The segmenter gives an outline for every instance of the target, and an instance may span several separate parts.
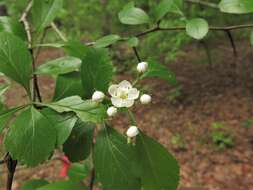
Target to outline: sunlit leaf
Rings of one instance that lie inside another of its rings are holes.
[[[186,28],[186,33],[193,38],[199,40],[205,37],[208,32],[209,28],[207,21],[201,18],[197,18],[187,21]]]
[[[48,182],[44,180],[31,180],[27,181],[22,185],[21,190],[36,190],[36,189],[46,185],[48,184]]]
[[[219,4],[220,11],[227,13],[241,14],[252,13],[253,11],[253,1],[251,0],[221,0],[221,2]]]
[[[102,48],[106,47],[115,43],[121,39],[120,36],[111,34],[112,35],[108,35],[101,38],[95,42],[94,46],[97,48]]]
[[[66,57],[56,58],[58,59],[48,61],[45,63],[41,65],[36,69],[35,73],[41,75],[56,75],[69,73],[74,71],[78,71],[81,65],[81,60],[78,58],[67,56]]]
[[[134,6],[134,2],[131,2],[129,3],[123,7],[123,8],[119,13],[119,19],[121,23],[131,25],[135,25],[144,24],[149,22],[149,17],[146,13],[146,12],[139,8],[137,8]]]

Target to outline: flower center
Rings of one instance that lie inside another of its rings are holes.
[[[117,94],[118,97],[122,99],[127,99],[128,97],[128,90],[126,89],[119,89],[119,90]]]

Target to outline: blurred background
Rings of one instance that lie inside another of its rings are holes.
[[[223,31],[211,32],[201,41],[192,40],[184,31],[176,32],[159,32],[148,35],[140,41],[138,48],[140,55],[143,59],[156,58],[176,74],[179,86],[171,86],[164,82],[157,79],[143,80],[144,90],[153,95],[153,104],[147,107],[142,107],[135,110],[138,122],[142,129],[165,145],[177,158],[181,166],[181,189],[208,190],[248,190],[253,189],[253,60],[253,51],[250,42],[251,29],[232,31],[238,55],[236,62],[236,69],[232,66],[235,62],[233,49],[227,36]],[[81,40],[83,42],[91,42],[109,34],[118,34],[125,36],[138,33],[147,29],[152,26],[127,26],[120,24],[117,14],[128,1],[124,0],[65,0],[63,9],[56,20],[56,24],[69,39]],[[224,14],[214,8],[185,0],[183,4],[183,12],[187,18],[201,17],[206,19],[211,26],[224,26],[253,23],[253,14],[241,15]],[[125,43],[119,43],[110,49],[118,79],[127,79],[131,80],[137,61],[131,49]],[[20,185],[24,180],[34,178],[45,178],[52,181],[60,178],[59,173],[62,166],[62,161],[56,160],[34,169],[20,167],[17,172],[14,184],[15,189],[20,189]],[[19,18],[28,0],[1,0],[0,5],[0,14]],[[18,87],[13,90],[8,91],[5,98],[8,106],[12,106],[25,100],[23,91]],[[36,64],[41,64],[45,61],[62,56],[63,52],[53,49],[42,49]],[[38,80],[42,86],[44,99],[52,97],[54,86],[53,78],[42,77]],[[168,14],[162,25],[167,26],[181,26],[185,22],[176,14]],[[160,0],[137,0],[135,6],[143,8],[147,13]],[[4,189],[4,183],[6,175],[6,169],[1,165],[0,170],[0,190]],[[50,42],[60,41],[53,31],[49,30],[45,41]],[[120,128],[125,129],[127,121],[119,115],[114,122]],[[219,0],[202,1],[217,4]]]

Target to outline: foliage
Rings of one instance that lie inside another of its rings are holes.
[[[212,130],[211,137],[212,141],[216,147],[220,150],[225,150],[223,149],[229,148],[234,146],[234,138],[232,134],[228,130],[222,123],[213,123],[212,126]]]

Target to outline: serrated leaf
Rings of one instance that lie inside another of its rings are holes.
[[[45,180],[31,180],[27,181],[22,185],[21,190],[36,190],[36,189],[44,186],[48,184],[49,183]]]
[[[113,72],[113,67],[107,51],[104,49],[98,49],[90,48],[86,55],[82,61],[81,72],[81,78],[84,90],[85,96],[86,98],[90,98],[95,90],[103,91],[105,93],[107,92],[110,81],[111,83]]]
[[[31,55],[26,46],[24,42],[19,38],[9,33],[3,32],[1,33],[0,34],[0,72],[4,73],[6,76],[21,84],[27,91],[29,94],[30,92],[30,81],[32,74],[32,59]]]
[[[112,34],[110,35],[108,35],[101,38],[95,42],[94,47],[98,48],[102,48],[106,47],[115,43],[121,39],[120,36]]]
[[[55,110],[60,113],[67,112],[73,112],[77,114],[77,115],[82,121],[87,122],[91,122],[98,123],[103,121],[103,120],[106,116],[106,110],[104,106],[103,105],[90,100],[82,100],[81,97],[77,96],[73,96],[62,99],[56,102],[49,103],[47,104],[42,104],[49,107]]]
[[[35,74],[42,75],[54,75],[64,74],[79,70],[81,65],[81,60],[78,58],[73,57],[69,56],[65,56],[65,57],[58,58],[54,60],[47,61],[47,62],[41,65],[36,69]]]
[[[62,145],[68,138],[69,137],[74,126],[77,120],[76,116],[70,113],[62,114],[60,114],[57,112],[48,108],[46,108],[41,111],[41,112],[50,122],[52,126],[56,129],[57,134],[57,138],[56,147],[58,147]]]
[[[80,73],[78,72],[73,72],[71,73],[70,73],[62,75],[58,75],[56,82],[56,84],[54,96],[53,100],[55,101],[71,96],[77,95],[83,97],[84,95],[84,90],[82,85]]]
[[[28,166],[35,166],[47,160],[51,153],[54,149],[56,142],[56,132],[54,128],[51,124],[49,120],[33,107],[30,107],[19,115],[13,123],[8,132],[4,140],[4,142],[6,149],[10,154],[12,158],[19,161],[19,163],[24,164]]]
[[[17,20],[16,19],[5,16],[0,16],[0,32],[6,32],[11,33],[25,41],[26,39],[26,33],[22,24]]]
[[[89,174],[89,169],[87,165],[78,163],[73,163],[75,164],[71,164],[70,168],[68,170],[68,177],[73,181],[83,181]]]
[[[195,39],[199,40],[205,37],[208,32],[209,28],[207,21],[201,18],[197,18],[187,21],[186,28],[186,33],[191,37]]]
[[[91,123],[83,122],[79,120],[80,121],[77,121],[71,133],[71,134],[63,146],[63,151],[68,157],[72,162],[76,162],[84,160],[89,156],[91,149],[93,138],[93,134],[95,126],[95,125]]]
[[[144,24],[149,22],[149,17],[146,13],[146,12],[139,8],[134,7],[134,2],[131,2],[129,3],[123,7],[123,9],[119,12],[118,16],[121,23],[131,25],[135,25]]]
[[[160,64],[154,60],[149,60],[148,63],[148,69],[141,77],[141,79],[157,77],[158,78],[160,78],[166,81],[172,85],[177,85],[178,83],[178,82],[174,73],[164,66],[165,65]]]
[[[221,0],[220,4],[219,2],[219,7],[221,12],[237,14],[241,14],[252,13],[253,11],[253,1],[251,0]]]
[[[87,188],[85,186],[78,182],[68,181],[57,181],[59,182],[55,182],[42,187],[35,190],[87,190]]]
[[[32,24],[35,31],[40,31],[46,27],[47,26],[51,24],[51,23],[55,18],[60,10],[61,10],[63,2],[62,0],[33,0],[32,13]]]
[[[96,139],[96,143],[94,148],[93,157],[94,165],[96,173],[96,179],[103,184],[103,189],[110,190],[114,189],[127,190],[141,190],[139,181],[137,177],[138,169],[135,164],[139,164],[136,159],[135,151],[133,146],[127,143],[127,139],[117,132],[117,131],[110,127],[106,127],[106,128],[100,131]]]
[[[128,45],[131,47],[137,47],[139,43],[139,39],[135,37],[131,37],[133,38],[128,39]]]
[[[140,162],[139,162],[141,169],[141,173],[142,189],[145,190],[163,189],[176,190],[179,182],[179,167],[177,162],[175,158],[160,144],[151,138],[142,133],[137,136],[136,147],[137,151]]]

